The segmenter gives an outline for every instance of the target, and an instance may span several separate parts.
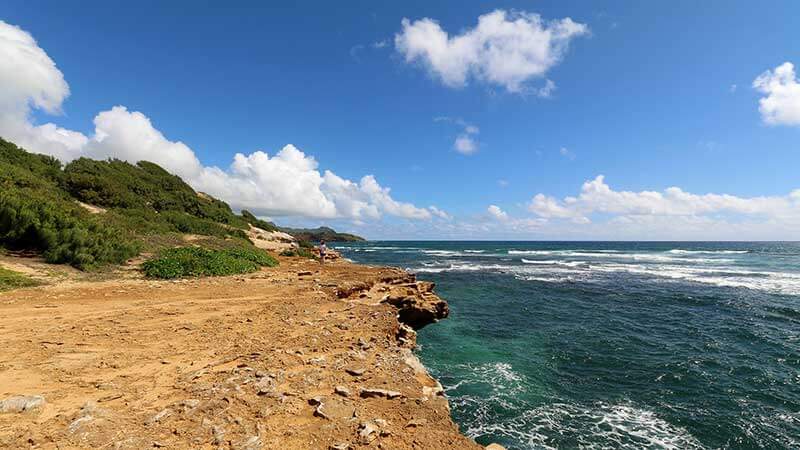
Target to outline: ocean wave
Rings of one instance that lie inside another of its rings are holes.
[[[483,253],[486,251],[484,250],[472,250],[468,249],[463,251],[466,253],[473,253],[478,254]]]
[[[509,250],[507,254],[514,255],[551,256],[556,256],[566,258],[578,257],[587,258],[598,258],[607,260],[614,259],[630,259],[638,261],[667,262],[706,263],[725,263],[735,261],[731,259],[713,258],[689,258],[656,253],[644,253],[640,252],[632,253],[627,253],[616,251],[612,252],[608,251],[597,252],[593,251],[557,250],[532,250],[528,251],[516,250]]]
[[[418,267],[414,268],[410,267],[406,270],[417,273],[431,273],[454,272],[493,271],[506,271],[512,269],[512,266],[493,264],[489,265],[475,264],[459,264],[450,264],[446,266],[434,266]]]
[[[521,258],[521,262],[525,264],[544,265],[566,266],[570,267],[574,267],[587,266],[589,263],[585,261],[575,261],[553,260],[532,260]]]
[[[668,251],[668,253],[677,254],[746,254],[750,252],[746,250],[689,250],[677,249],[673,249]]]
[[[558,401],[538,406],[530,405],[525,402],[508,402],[496,396],[478,398],[470,395],[460,397],[452,396],[451,401],[456,409],[469,409],[469,414],[464,423],[464,433],[475,439],[483,437],[492,439],[505,438],[518,443],[525,448],[559,448],[564,447],[637,449],[646,448],[679,449],[705,449],[703,445],[683,427],[669,423],[652,411],[629,404],[577,404]],[[501,405],[518,413],[502,417],[497,415],[496,410]]]

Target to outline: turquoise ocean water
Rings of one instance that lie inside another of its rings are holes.
[[[404,242],[337,244],[344,256],[358,263],[399,266],[437,283],[437,292],[451,304],[451,318],[420,331],[420,358],[442,383],[453,407],[453,416],[463,432],[482,443],[498,442],[510,449],[553,448],[800,448],[800,243],[457,242]]]

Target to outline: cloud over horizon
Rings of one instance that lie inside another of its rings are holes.
[[[565,221],[572,224],[573,230],[589,232],[607,227],[634,230],[639,233],[653,232],[652,238],[660,239],[679,236],[692,237],[701,237],[711,230],[718,234],[720,229],[725,227],[727,239],[735,235],[729,232],[741,233],[744,227],[758,233],[787,233],[800,225],[800,189],[796,189],[783,196],[740,197],[727,194],[694,194],[677,187],[669,187],[662,191],[620,191],[612,189],[606,182],[602,174],[584,182],[577,196],[568,196],[561,200],[541,193],[535,195],[527,205],[527,209],[538,217],[551,221]],[[761,234],[747,236],[739,234],[739,239],[752,239]]]
[[[456,35],[449,35],[436,20],[426,17],[412,22],[405,17],[401,22],[402,30],[394,36],[395,49],[404,57],[406,63],[418,62],[436,79],[452,89],[466,86],[471,79],[503,87],[510,93],[520,93],[526,91],[526,83],[534,79],[543,78],[548,71],[562,60],[572,39],[589,33],[588,25],[572,21],[569,17],[558,20],[545,21],[539,14],[525,12],[498,10],[479,16],[477,25]],[[548,98],[555,89],[555,83],[547,79],[543,87],[533,91],[537,95]]]
[[[292,216],[333,219],[374,220],[386,215],[407,219],[448,219],[447,213],[434,206],[420,207],[393,199],[389,188],[381,186],[373,175],[366,175],[356,182],[345,179],[328,170],[320,171],[316,160],[291,144],[286,145],[273,156],[263,151],[256,151],[248,155],[237,153],[228,169],[203,165],[190,147],[180,141],[172,141],[156,128],[145,114],[119,105],[98,113],[94,119],[95,130],[91,137],[50,123],[35,125],[32,118],[33,109],[38,109],[50,114],[61,114],[63,103],[70,94],[69,86],[55,63],[28,32],[0,20],[0,117],[0,135],[31,151],[52,155],[65,163],[82,156],[98,159],[117,158],[134,163],[143,160],[154,162],[183,178],[197,190],[206,192],[228,202],[235,209],[248,209],[255,214],[265,216]]]

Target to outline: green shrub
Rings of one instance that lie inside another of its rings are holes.
[[[84,202],[107,208],[120,208],[140,210],[149,209],[159,212],[169,211],[176,212],[241,229],[247,227],[247,221],[243,218],[235,215],[226,203],[202,193],[197,193],[179,177],[170,173],[156,164],[142,160],[135,165],[119,160],[98,161],[85,158],[80,158],[69,163],[64,169],[64,186],[71,195]]]
[[[262,229],[266,231],[280,231],[278,227],[274,223],[265,221],[257,218],[253,214],[246,210],[242,210],[241,213],[242,218],[250,224],[254,226]]]
[[[216,276],[246,273],[257,271],[261,266],[274,267],[279,263],[262,250],[255,248],[245,248],[218,250],[214,250],[197,247],[180,247],[163,251],[155,258],[147,261],[143,264],[142,269],[147,277],[167,279],[186,277]]]
[[[292,257],[301,257],[311,259],[317,259],[314,253],[307,248],[299,247],[300,248],[288,249],[283,250],[280,254],[281,256]]]
[[[0,193],[0,244],[12,249],[31,249],[40,251],[49,263],[67,263],[81,269],[91,269],[109,263],[121,263],[139,253],[139,244],[127,238],[125,234],[114,228],[105,225],[97,218],[91,216],[68,201],[55,198],[44,198],[36,193],[17,189],[8,189]]]
[[[22,274],[0,267],[0,291],[8,290],[25,287],[36,286],[41,283]]]

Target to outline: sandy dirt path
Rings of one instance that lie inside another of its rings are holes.
[[[321,266],[306,260],[283,258],[280,267],[242,276],[168,282],[133,278],[103,281],[75,281],[0,293],[0,400],[21,396],[42,396],[44,403],[25,411],[0,413],[0,448],[138,448],[337,449],[368,447],[381,448],[482,448],[457,432],[438,384],[426,374],[410,351],[414,332],[398,325],[398,308],[381,301],[393,288],[414,289],[404,272],[337,262]]]

